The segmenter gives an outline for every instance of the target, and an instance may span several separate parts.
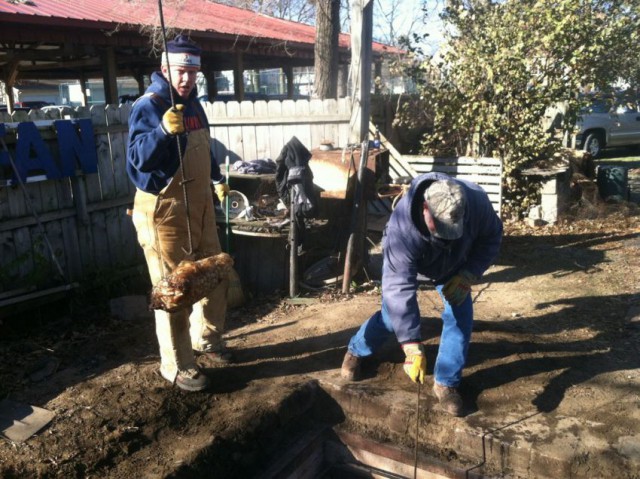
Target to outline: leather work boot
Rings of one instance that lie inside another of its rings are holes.
[[[354,355],[347,351],[344,357],[343,362],[341,368],[341,376],[346,380],[351,381],[355,381],[359,380],[360,376],[360,368],[361,358]]]
[[[201,355],[208,359],[209,361],[220,364],[231,364],[234,360],[233,354],[225,348],[221,348],[223,349],[217,350],[194,351],[197,355]]]
[[[456,387],[450,387],[444,386],[434,383],[433,391],[439,402],[441,409],[452,416],[459,417],[463,416],[464,412],[464,408],[462,399]]]
[[[179,370],[175,380],[175,385],[181,389],[188,391],[201,391],[207,388],[209,384],[209,381],[206,375],[196,368],[187,368],[189,369]]]

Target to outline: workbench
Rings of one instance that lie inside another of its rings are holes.
[[[320,193],[320,210],[318,218],[313,221],[305,241],[305,249],[311,249],[315,252],[330,251],[344,251],[351,224],[352,202],[360,159],[360,149],[336,149],[327,151],[316,149],[311,151],[312,155],[309,166],[313,174],[313,181]],[[230,251],[236,262],[236,268],[247,288],[255,294],[281,290],[286,291],[289,282],[290,254],[287,244],[289,233],[289,224],[279,227],[265,226],[265,219],[248,221],[241,218],[234,218],[229,221],[231,230]],[[278,196],[274,174],[244,174],[230,171],[228,181],[230,189],[242,192],[246,197],[249,204],[257,208],[267,197],[272,204]],[[389,152],[385,149],[370,149],[363,184],[363,207],[366,212],[366,200],[376,198],[376,182],[388,173]],[[300,277],[307,267],[322,258],[306,253],[299,261]],[[226,223],[224,214],[217,210],[217,222],[220,227],[221,245],[226,245]]]

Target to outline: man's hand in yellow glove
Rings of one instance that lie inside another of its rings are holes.
[[[462,270],[450,279],[442,288],[442,294],[449,303],[456,306],[462,304],[471,290],[471,284],[477,280],[477,278],[466,270]]]
[[[225,183],[221,183],[217,184],[214,184],[214,191],[220,202],[221,203],[223,203],[228,194],[230,189],[228,185]]]
[[[172,108],[168,109],[164,114],[162,120],[162,129],[166,134],[174,136],[179,134],[184,133],[185,129],[184,125],[183,116],[184,105],[179,104]]]
[[[426,373],[426,360],[424,346],[420,343],[406,343],[401,345],[406,357],[404,365],[404,370],[405,372],[413,382],[424,384],[424,380]]]

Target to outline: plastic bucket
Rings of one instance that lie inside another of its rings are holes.
[[[599,166],[597,173],[597,185],[600,196],[604,199],[612,197],[619,197],[619,199],[628,199],[628,168],[623,166],[610,166]]]

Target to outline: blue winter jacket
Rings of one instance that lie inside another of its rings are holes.
[[[464,221],[464,232],[462,237],[451,242],[449,249],[433,243],[423,218],[424,190],[435,180],[451,178],[441,173],[428,173],[415,178],[412,182],[409,191],[399,201],[386,226],[383,241],[383,263],[382,294],[397,338],[400,343],[420,340],[420,315],[416,295],[419,275],[430,280],[436,285],[444,283],[463,268],[480,278],[498,254],[502,236],[502,224],[487,195],[479,186],[464,180],[452,179],[462,185],[466,194],[467,204]]]
[[[126,168],[130,178],[137,188],[149,193],[158,194],[168,183],[179,168],[179,158],[176,137],[166,134],[161,126],[162,117],[171,104],[169,83],[160,72],[154,72],[151,77],[152,82],[144,94],[133,104],[129,119],[129,136]],[[197,97],[195,87],[186,101],[174,91],[175,104],[184,104],[184,121],[187,132],[209,127],[205,113]],[[211,151],[211,178],[214,183],[222,183],[225,179],[221,174],[219,166]],[[186,150],[188,134],[180,136],[183,155]]]

